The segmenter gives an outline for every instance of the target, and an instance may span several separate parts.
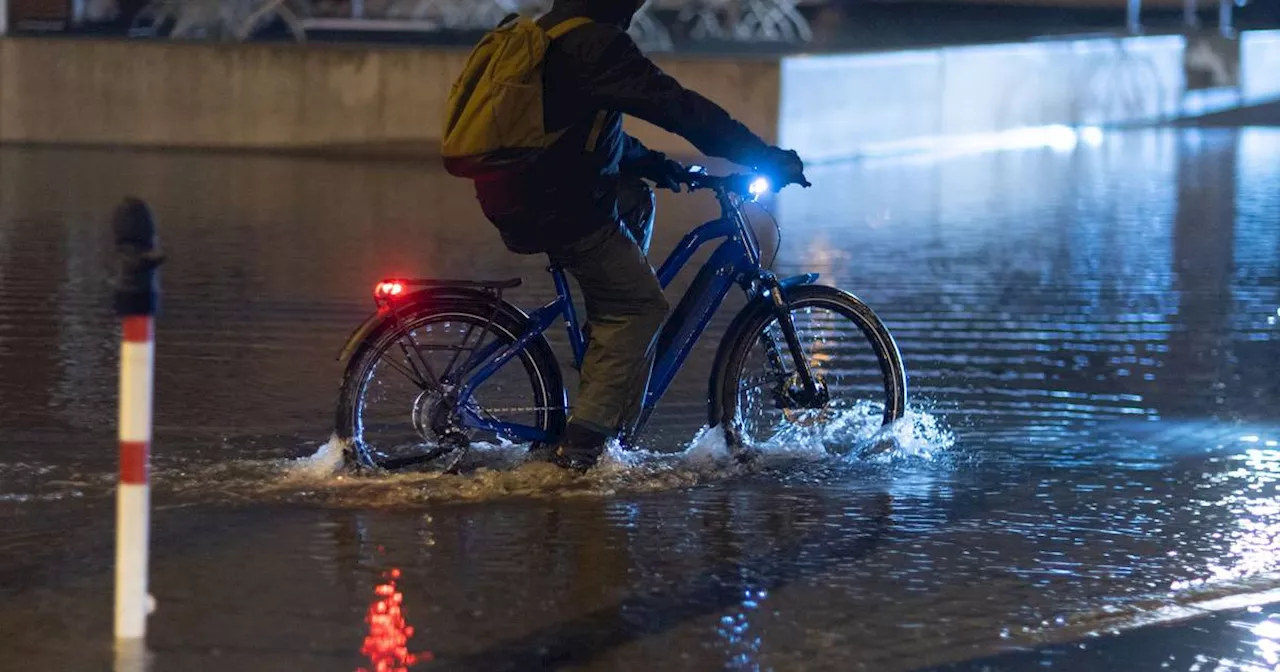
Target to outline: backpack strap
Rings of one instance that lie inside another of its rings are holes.
[[[596,115],[592,126],[586,141],[586,148],[587,152],[595,152],[599,138],[603,131],[604,125],[607,119],[608,113],[606,110],[599,110]]]
[[[558,38],[577,28],[592,22],[592,19],[585,17],[572,17],[552,27],[546,31],[548,36],[553,40]]]
[[[545,32],[551,40],[557,39],[577,28],[593,22],[589,17],[572,17],[553,26]],[[589,153],[594,151],[608,113],[602,110],[597,113],[586,142],[586,149]]]

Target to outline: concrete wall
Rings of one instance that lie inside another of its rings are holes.
[[[1280,98],[1280,29],[1270,31],[1252,31],[1243,33],[1241,43],[1241,74],[1243,94],[1248,103],[1256,103]]]
[[[1241,94],[1186,93],[1182,63],[1185,41],[1177,36],[1066,40],[847,55],[800,56],[745,61],[710,58],[663,58],[659,64],[685,84],[706,94],[767,139],[797,150],[810,161],[927,149],[949,139],[975,137],[1029,128],[1147,122],[1280,98],[1280,31],[1245,33],[1241,41]],[[226,148],[305,148],[350,146],[420,154],[436,152],[445,94],[467,54],[460,50],[277,45],[205,45],[158,42],[0,39],[0,141]],[[652,147],[684,156],[694,152],[686,142],[634,119],[628,128]]]
[[[167,42],[10,39],[0,41],[0,142],[76,143],[223,148],[296,148],[343,145],[433,148],[438,144],[445,96],[467,53],[459,50],[382,49],[280,45],[198,45]],[[663,64],[674,74],[713,97],[772,140],[777,127],[778,63],[675,60]],[[637,132],[657,147],[687,151],[688,144],[637,124]]]
[[[1073,40],[959,47],[890,53],[787,58],[782,65],[781,142],[808,157],[819,160],[930,148],[941,140],[987,135],[1018,129],[1059,125],[1082,126],[1155,122],[1280,97],[1280,34],[1247,32],[1242,41],[1242,98],[1236,94],[1186,92],[1183,62],[1185,40],[1179,36]]]
[[[459,65],[462,54],[409,52],[250,46],[246,47],[204,46],[164,43],[16,39],[0,42],[0,140],[14,141],[227,147],[282,147],[392,139],[432,139],[431,115],[421,111],[439,108],[444,92],[437,84]]]

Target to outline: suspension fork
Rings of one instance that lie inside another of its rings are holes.
[[[790,307],[777,280],[772,278],[767,281],[767,292],[773,303],[777,319],[791,357],[792,363],[802,385],[807,401],[812,402],[819,397],[819,387],[799,340]],[[783,370],[781,357],[771,339],[767,339],[767,355],[770,365],[778,367],[779,372]]]

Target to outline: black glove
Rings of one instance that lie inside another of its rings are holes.
[[[687,173],[686,167],[678,162],[664,157],[661,162],[652,169],[647,177],[653,181],[656,187],[666,189],[679,193],[681,189],[681,180]]]
[[[651,152],[642,159],[631,164],[629,172],[639,177],[652,181],[656,187],[666,189],[676,192],[681,192],[681,181],[687,174],[686,167],[678,162],[669,159],[663,154],[659,152]]]
[[[778,182],[778,188],[791,184],[798,184],[806,187],[811,186],[804,174],[804,165],[798,154],[793,150],[783,150],[777,147],[770,147],[768,151],[756,166],[752,166],[753,170],[763,173]]]

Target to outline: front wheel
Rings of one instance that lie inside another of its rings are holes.
[[[906,407],[906,376],[900,353],[889,331],[871,309],[854,296],[835,288],[823,286],[803,286],[786,290],[789,308],[802,354],[822,391],[819,404],[799,391],[802,386],[776,310],[771,304],[761,303],[746,320],[730,346],[722,375],[712,385],[718,389],[719,416],[711,419],[722,424],[732,448],[753,450],[790,449],[820,446],[830,452],[846,452],[880,428],[902,418]]]

